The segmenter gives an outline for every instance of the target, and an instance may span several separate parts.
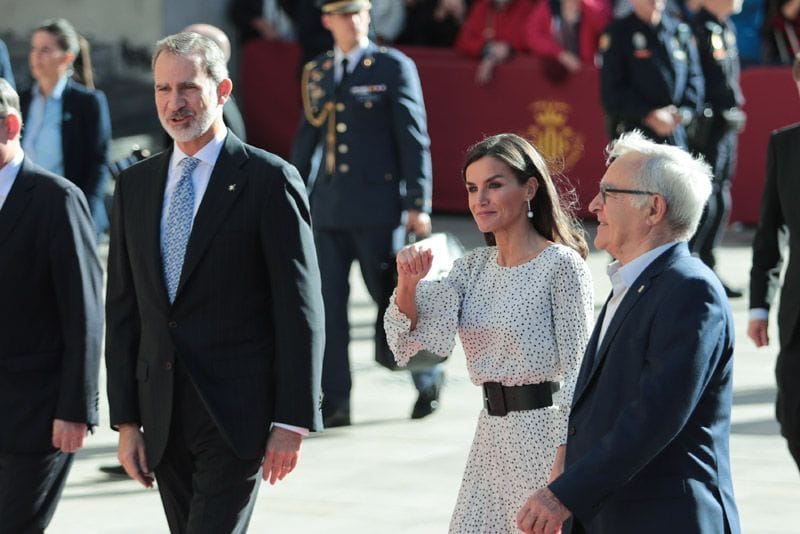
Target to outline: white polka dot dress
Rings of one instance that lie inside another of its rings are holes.
[[[471,380],[476,385],[496,381],[508,386],[554,381],[562,382],[561,390],[554,395],[554,406],[535,410],[509,412],[505,417],[491,416],[481,410],[450,527],[450,533],[516,533],[515,515],[531,493],[547,484],[557,447],[565,443],[569,408],[580,364],[590,331],[593,312],[592,279],[583,258],[570,248],[555,243],[528,262],[514,267],[498,266],[496,247],[479,247],[455,262],[448,278],[438,282],[420,282],[416,295],[418,319],[416,328],[410,332],[410,320],[397,309],[393,296],[384,321],[389,345],[401,365],[423,348],[442,356],[448,356],[454,348],[456,331],[461,339]]]

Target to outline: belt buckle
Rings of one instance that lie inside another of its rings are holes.
[[[502,384],[495,382],[487,382],[483,384],[484,394],[484,400],[487,406],[487,411],[489,415],[496,416],[504,416],[508,414]]]

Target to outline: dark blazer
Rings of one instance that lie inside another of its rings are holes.
[[[108,270],[106,356],[111,425],[138,421],[143,427],[149,467],[158,465],[168,439],[173,397],[173,363],[177,357],[186,368],[212,418],[236,454],[245,459],[259,458],[263,453],[271,421],[321,430],[320,387],[324,324],[318,269],[303,182],[293,167],[276,156],[244,144],[229,131],[193,225],[175,301],[169,304],[163,279],[160,248],[160,220],[171,148],[124,170],[116,182]]]
[[[774,132],[768,145],[767,174],[762,198],[759,223],[753,242],[753,259],[750,277],[750,308],[770,308],[780,287],[780,275],[784,258],[781,249],[783,234],[788,230],[790,256],[781,293],[778,320],[780,343],[781,347],[787,346],[796,330],[800,314],[800,213],[796,206],[796,201],[800,196],[800,180],[796,176],[800,166],[800,153],[797,149],[800,138],[800,123]]]
[[[111,125],[108,105],[104,92],[90,89],[69,79],[63,94],[62,127],[62,147],[64,162],[64,177],[76,184],[84,192],[97,230],[100,234],[108,228],[108,215],[103,201],[110,173],[108,167],[111,136]],[[20,93],[23,117],[27,120],[29,107],[32,99],[32,91],[30,88]]]
[[[733,495],[729,459],[729,441],[732,389],[733,321],[727,300],[717,277],[698,259],[691,257],[685,241],[668,249],[646,268],[624,296],[598,350],[597,341],[605,310],[601,314],[588,345],[576,388],[569,422],[565,473],[549,485],[554,494],[568,507],[587,532],[603,534],[652,533],[738,533],[740,529]],[[565,525],[564,532],[583,532],[570,522]]]
[[[26,159],[0,212],[0,320],[0,407],[4,416],[4,425],[0,437],[0,452],[23,453],[52,451],[52,423],[54,418],[96,425],[98,421],[98,376],[103,318],[102,303],[102,272],[95,248],[95,237],[85,199],[79,189],[69,182],[42,169]]]
[[[412,209],[430,212],[432,182],[430,153],[425,110],[420,81],[413,61],[399,51],[370,44],[358,65],[337,88],[335,83],[332,50],[307,64],[303,75],[304,115],[293,146],[292,161],[309,184],[314,227],[322,229],[394,227],[400,224],[400,211]],[[312,177],[312,162],[318,147],[322,147],[321,163]],[[307,119],[308,115],[328,117],[317,126]],[[327,157],[335,161],[333,173],[327,172]],[[329,144],[325,136],[334,131],[335,141]]]

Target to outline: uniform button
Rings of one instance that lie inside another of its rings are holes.
[[[168,371],[172,370],[173,365],[171,361],[166,361],[168,362],[165,362],[164,368]]]
[[[338,146],[338,152],[342,154],[344,154],[348,153],[349,148],[348,147],[346,144],[341,144],[339,145]]]
[[[390,182],[391,182],[393,178],[392,174],[388,173],[384,176],[385,181]]]
[[[576,433],[576,429],[574,425],[570,425],[569,428],[569,434],[570,436],[574,436]]]
[[[170,329],[174,329],[178,327],[177,322],[173,321],[170,321],[168,324],[168,326]]]
[[[349,172],[349,165],[345,163],[341,163],[343,164],[340,164],[338,169],[340,173],[345,173]]]
[[[368,109],[371,109],[373,107],[373,103],[370,101],[368,101],[364,103],[364,107]]]
[[[345,110],[345,104],[340,102],[336,104],[335,108],[337,112],[341,112]]]
[[[337,123],[336,128],[337,132],[342,133],[346,132],[347,130],[347,125],[343,123]]]

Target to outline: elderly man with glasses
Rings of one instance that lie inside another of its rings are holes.
[[[710,269],[689,253],[687,241],[696,228],[711,187],[709,167],[677,147],[655,144],[635,132],[621,136],[610,148],[610,165],[590,206],[599,223],[595,244],[616,258],[608,270],[614,288],[599,317],[586,350],[571,407],[564,473],[546,487],[534,493],[518,513],[518,525],[523,532],[556,533],[562,526],[565,533],[738,533],[740,529],[732,488],[729,454],[730,417],[732,393],[733,318],[722,285]]]

